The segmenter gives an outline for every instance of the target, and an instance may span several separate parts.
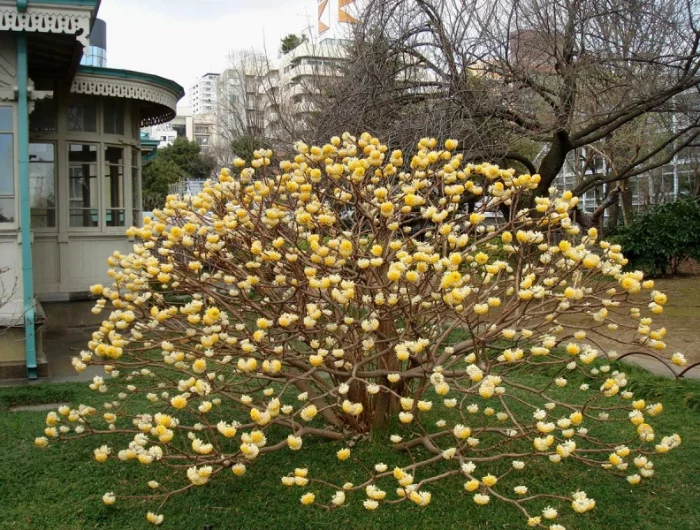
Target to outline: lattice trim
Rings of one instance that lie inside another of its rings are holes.
[[[90,23],[90,14],[68,13],[56,10],[35,11],[30,8],[26,13],[18,13],[14,8],[0,8],[0,31],[19,31],[49,33],[59,33],[76,35],[77,39],[86,49],[89,45]]]
[[[142,127],[167,122],[175,116],[178,97],[167,89],[135,81],[120,80],[109,78],[101,78],[82,75],[77,75],[74,79],[71,89],[71,93],[133,99],[155,103],[167,107],[168,111],[164,111],[157,116],[143,118]]]

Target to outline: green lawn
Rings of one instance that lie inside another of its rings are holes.
[[[487,507],[477,507],[463,489],[460,478],[429,485],[434,501],[425,509],[412,504],[383,505],[375,512],[368,512],[361,506],[362,495],[349,496],[349,505],[333,512],[300,506],[299,497],[310,488],[285,488],[279,478],[297,467],[308,467],[312,475],[344,481],[353,465],[334,458],[340,444],[306,442],[300,452],[283,451],[264,457],[240,479],[228,473],[205,486],[175,498],[164,507],[165,528],[199,530],[210,524],[217,530],[279,528],[409,529],[414,528],[506,529],[525,528],[525,521],[515,509],[494,500]],[[100,500],[105,491],[146,493],[145,471],[165,483],[174,479],[157,466],[147,469],[134,462],[97,464],[91,457],[92,449],[100,444],[95,440],[56,445],[42,451],[34,447],[33,438],[42,433],[45,412],[7,412],[11,405],[60,401],[71,401],[98,404],[107,399],[88,390],[83,383],[0,389],[0,528],[25,529],[74,529],[103,528],[123,530],[153,527],[145,521],[145,513],[156,505],[120,502],[108,508]],[[653,422],[658,434],[680,433],[684,445],[666,456],[655,458],[656,477],[633,488],[623,480],[568,460],[558,465],[546,464],[537,470],[531,468],[524,481],[533,493],[555,489],[562,493],[581,488],[598,501],[595,510],[580,516],[561,505],[559,522],[569,530],[618,529],[633,530],[700,529],[700,383],[692,381],[676,382],[653,377],[642,371],[625,368],[636,381],[635,394],[663,400],[666,411]],[[406,461],[382,443],[367,441],[359,443],[352,453],[371,464],[382,461],[389,465]],[[316,492],[328,497],[327,490]],[[393,487],[386,487],[393,498]]]

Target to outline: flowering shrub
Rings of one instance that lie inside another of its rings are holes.
[[[107,403],[103,412],[86,405],[49,412],[45,436],[36,439],[37,446],[91,435],[99,440],[94,459],[142,463],[152,499],[167,500],[171,495],[218,480],[233,480],[272,451],[301,451],[309,437],[346,440],[375,429],[406,456],[405,465],[391,469],[381,462],[359,462],[368,475],[359,483],[333,484],[301,468],[283,474],[282,485],[301,487],[300,503],[333,509],[356,500],[372,511],[384,503],[407,502],[425,506],[431,502],[430,483],[456,475],[463,476],[465,490],[477,506],[499,501],[515,505],[534,528],[558,517],[556,507],[534,513],[532,501],[566,502],[576,512],[586,512],[596,505],[584,492],[528,493],[526,461],[543,461],[554,465],[569,459],[622,475],[631,485],[654,475],[650,454],[664,453],[681,443],[678,435],[658,437],[648,419],[662,412],[662,404],[633,400],[625,375],[604,363],[615,354],[596,345],[596,336],[614,340],[622,329],[635,329],[641,349],[662,352],[664,329],[653,330],[651,315],[662,312],[666,298],[638,273],[622,273],[625,262],[619,247],[598,241],[595,229],[582,236],[567,214],[578,200],[567,192],[529,200],[540,178],[487,164],[464,164],[455,141],[422,140],[410,161],[365,133],[358,140],[347,134],[321,147],[298,144],[295,158],[270,168],[271,151],[257,151],[250,168],[237,159],[234,174],[226,170],[194,197],[171,196],[152,221],[127,233],[137,240],[132,254],[109,257],[111,286],[93,285],[97,313],[109,307],[111,312],[73,366],[102,365],[109,376],[126,380],[118,401]],[[182,483],[168,490],[150,478],[148,464],[166,464]],[[602,423],[628,421],[629,432],[616,441],[599,438]],[[587,396],[582,403],[571,403],[565,387],[576,377],[588,380],[575,391]],[[340,469],[357,469],[350,443],[337,452]],[[110,380],[95,376],[90,388],[105,393]],[[129,436],[129,443],[108,445],[110,435]],[[149,511],[147,520],[160,525],[164,515]],[[110,491],[102,499],[108,505],[120,498]],[[683,355],[674,354],[673,363],[684,364]]]

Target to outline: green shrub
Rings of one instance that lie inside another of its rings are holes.
[[[621,228],[614,237],[615,241],[622,245],[624,254],[629,260],[629,268],[640,269],[651,274],[677,274],[679,266],[688,258],[700,260],[700,205],[692,199],[685,199],[676,202],[659,205],[635,219],[631,225]]]

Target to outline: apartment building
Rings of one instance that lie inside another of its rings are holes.
[[[215,113],[217,107],[218,85],[219,73],[206,73],[194,82],[189,91],[189,105],[192,109],[194,115],[207,114]]]
[[[172,121],[162,124],[151,126],[144,129],[150,139],[159,141],[158,148],[162,148],[172,145],[176,138],[183,137],[190,141],[194,141],[194,117],[191,107],[178,105],[176,115]]]

